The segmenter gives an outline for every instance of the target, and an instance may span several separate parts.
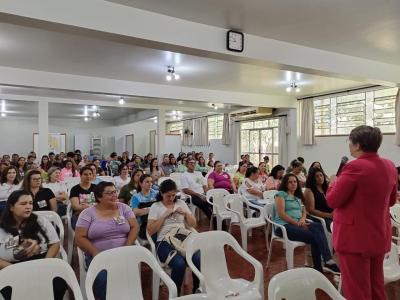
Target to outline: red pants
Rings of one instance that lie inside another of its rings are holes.
[[[364,256],[360,254],[338,253],[340,261],[341,276],[343,285],[343,289],[344,295],[347,300],[385,300],[386,298],[384,285],[383,264],[384,254],[376,256]]]

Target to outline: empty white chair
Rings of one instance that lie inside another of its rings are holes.
[[[35,299],[53,299],[53,280],[55,277],[59,277],[65,280],[65,281],[72,290],[75,300],[83,300],[82,295],[76,278],[74,272],[68,263],[63,260],[56,258],[49,258],[45,259],[39,259],[20,263],[9,266],[0,272],[0,289],[9,286],[12,288],[12,300]]]
[[[282,272],[274,276],[269,283],[268,290],[268,300],[310,300],[317,299],[315,293],[316,289],[321,289],[323,291],[333,300],[345,300],[326,277],[319,272],[311,268],[298,268]]]
[[[384,277],[384,282],[385,284],[396,281],[400,279],[400,265],[399,261],[398,250],[396,244],[392,243],[391,246],[391,250],[386,256],[383,263]]]
[[[222,224],[223,220],[229,219],[232,217],[232,213],[226,210],[224,199],[225,195],[229,195],[229,192],[224,189],[209,189],[206,194],[206,198],[207,202],[211,204],[213,207],[213,217],[215,217],[217,221],[217,228],[218,230],[222,230]],[[210,223],[210,230],[212,230],[213,220],[213,218],[211,218]]]
[[[168,275],[162,269],[150,251],[143,247],[139,246],[125,246],[104,251],[95,256],[92,261],[87,272],[85,286],[88,300],[95,300],[92,288],[95,279],[99,272],[103,270],[107,270],[107,284],[106,299],[132,299],[139,300],[143,299],[141,284],[141,275],[140,264],[144,262],[159,276],[168,288],[170,298],[174,298],[177,294],[177,290],[175,285]]]
[[[292,241],[288,239],[286,229],[284,226],[277,223],[273,221],[275,214],[275,205],[272,203],[265,205],[265,210],[264,214],[266,219],[268,223],[270,223],[272,228],[271,233],[271,237],[270,241],[269,248],[267,263],[267,269],[269,266],[270,260],[271,258],[273,241],[279,241],[285,245],[286,253],[286,260],[288,269],[292,269],[294,264],[294,249],[302,246],[306,246],[306,244],[302,242],[296,241]],[[275,228],[281,228],[282,232],[282,237],[275,235]]]
[[[266,233],[266,222],[262,210],[260,210],[260,217],[244,217],[244,203],[249,207],[257,208],[256,206],[251,204],[244,196],[237,194],[230,194],[223,197],[226,202],[226,206],[227,210],[232,212],[235,216],[235,218],[231,218],[231,226],[236,225],[240,226],[242,246],[245,251],[247,251],[247,239],[248,231],[254,228],[260,227],[264,227]]]
[[[111,176],[98,176],[99,179],[102,179],[100,180],[106,182],[110,182],[114,184],[115,184],[115,179]]]
[[[52,223],[58,233],[60,240],[60,247],[59,254],[61,258],[67,262],[69,262],[67,254],[64,248],[64,225],[61,219],[61,218],[56,212],[52,211],[36,211],[32,212],[34,213],[38,216],[45,218],[51,223]]]
[[[264,299],[263,295],[264,291],[264,284],[263,269],[261,263],[255,259],[242,249],[233,236],[226,232],[222,231],[208,231],[191,235],[188,240],[186,252],[186,260],[189,266],[199,279],[202,291],[216,299],[250,299],[254,300],[259,299]],[[255,271],[255,276],[252,282],[242,279],[233,279],[229,276],[224,249],[225,244],[229,246],[254,267]],[[201,271],[193,264],[192,259],[194,253],[200,250],[201,260]]]

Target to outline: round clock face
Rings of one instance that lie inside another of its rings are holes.
[[[227,42],[227,46],[228,50],[234,51],[241,52],[243,51],[243,47],[244,41],[243,34],[239,32],[232,31],[228,31]]]

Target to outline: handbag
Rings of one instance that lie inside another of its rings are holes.
[[[165,234],[163,241],[164,241],[171,245],[174,249],[169,253],[167,258],[163,265],[168,265],[175,255],[178,254],[183,255],[181,256],[186,257],[186,247],[189,235],[193,233],[192,231],[185,228],[179,227],[173,227],[170,231]],[[157,253],[158,251],[158,247],[156,251]]]

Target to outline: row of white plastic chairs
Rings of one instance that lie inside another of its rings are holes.
[[[127,246],[104,251],[97,255],[92,261],[87,272],[84,287],[87,299],[95,300],[92,287],[98,273],[103,270],[107,270],[107,299],[143,299],[140,264],[144,261],[158,277],[162,279],[168,289],[169,299],[191,300],[200,299],[264,299],[263,271],[260,263],[241,249],[235,239],[226,232],[206,232],[192,235],[188,241],[186,258],[190,267],[200,280],[202,293],[177,298],[177,288],[171,279],[162,269],[154,257],[146,248],[139,246]],[[72,291],[75,300],[79,300],[84,298],[74,273],[70,265],[59,259],[43,259],[13,265],[0,272],[0,289],[11,285],[13,299],[52,299],[53,294],[52,281],[56,276],[64,279]],[[269,283],[268,294],[270,300],[287,299],[315,299],[315,290],[320,289],[326,292],[331,298],[340,300],[344,299],[326,278],[317,271],[307,268],[301,268],[277,274]],[[251,282],[241,279],[231,279],[227,269],[224,251],[224,245],[229,245],[255,267],[255,279]],[[191,262],[191,257],[199,249],[201,253],[202,263],[202,271],[198,270]]]

